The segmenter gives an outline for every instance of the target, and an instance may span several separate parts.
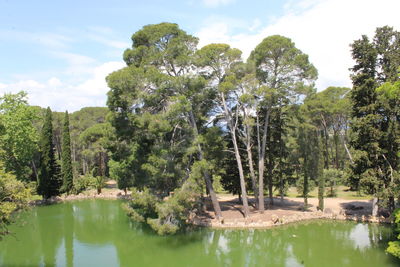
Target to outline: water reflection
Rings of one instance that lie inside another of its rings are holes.
[[[175,266],[364,266],[398,266],[399,262],[383,252],[387,241],[393,237],[392,229],[372,224],[361,224],[338,222],[309,222],[265,230],[230,230],[220,231],[201,230],[171,237],[158,237],[148,230],[131,223],[120,208],[120,201],[88,200],[84,201],[36,208],[25,215],[26,225],[12,227],[16,237],[9,236],[0,243],[0,266]]]

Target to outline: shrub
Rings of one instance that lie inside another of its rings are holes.
[[[15,212],[28,206],[28,202],[31,196],[30,188],[26,188],[23,182],[17,180],[13,174],[6,172],[0,161],[0,241],[2,236],[9,233],[7,226],[14,221],[13,216]]]
[[[388,248],[385,250],[389,253],[398,258],[400,258],[400,234],[397,237],[398,240],[389,242],[388,244]],[[396,232],[400,232],[400,209],[396,209],[393,214],[394,220],[395,225],[396,223]]]
[[[337,195],[337,186],[341,181],[343,177],[343,171],[336,169],[324,169],[323,173],[325,180],[326,186],[328,187],[327,194],[328,197],[336,197]]]
[[[78,194],[82,192],[91,188],[95,188],[96,184],[96,179],[90,174],[86,174],[86,175],[78,177],[79,178],[74,179],[73,193],[76,194]]]
[[[141,223],[145,223],[148,218],[157,218],[156,206],[160,201],[146,188],[141,192],[133,188],[132,191],[132,201],[123,204],[123,208],[127,213],[127,214],[133,221]]]
[[[304,177],[300,177],[296,182],[296,186],[297,190],[299,196],[303,197],[304,185]],[[308,193],[314,190],[316,186],[315,181],[310,179],[308,179]]]

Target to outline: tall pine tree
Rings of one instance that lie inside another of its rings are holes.
[[[62,189],[63,192],[70,193],[73,187],[73,174],[71,156],[71,144],[69,126],[69,116],[67,110],[65,113],[63,128],[62,137],[62,161],[61,170],[63,182]]]
[[[356,151],[354,159],[354,163],[351,167],[351,176],[350,180],[353,188],[361,189],[371,194],[374,194],[373,215],[377,215],[378,207],[378,199],[380,199],[379,204],[387,204],[391,211],[394,207],[394,196],[391,188],[393,188],[391,175],[396,159],[390,160],[390,155],[397,153],[396,148],[392,146],[393,142],[390,135],[386,134],[389,127],[390,117],[386,116],[384,103],[378,97],[376,89],[385,82],[393,82],[399,79],[397,71],[400,64],[400,33],[386,26],[377,29],[373,40],[371,41],[365,36],[351,44],[353,58],[356,63],[352,70],[353,89],[351,92],[351,98],[353,107],[351,128],[352,128],[351,144]]]
[[[45,118],[40,138],[40,146],[41,158],[39,171],[38,178],[38,186],[37,190],[39,194],[43,196],[45,199],[59,194],[60,185],[59,168],[56,161],[55,156],[55,149],[53,141],[53,137],[52,114],[51,109],[48,107],[46,111]]]

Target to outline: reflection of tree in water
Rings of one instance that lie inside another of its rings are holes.
[[[21,227],[21,225],[13,225],[11,231],[18,231],[18,234],[6,237],[4,241],[0,242],[0,258],[1,256],[0,266],[2,262],[11,263],[15,263],[15,266],[37,266],[40,264],[42,257],[42,246],[40,240],[40,234],[38,230],[38,215],[36,210],[28,213],[29,217],[27,216],[23,216],[19,219],[27,221],[25,226]]]
[[[393,235],[391,229],[372,224],[367,225],[338,222],[308,222],[284,226],[266,230],[216,230],[202,229],[165,237],[158,236],[150,230],[131,223],[120,206],[120,202],[101,200],[89,201],[85,201],[35,208],[27,214],[28,226],[19,229],[17,239],[8,237],[4,245],[0,241],[0,265],[7,263],[11,266],[39,266],[44,263],[48,266],[56,264],[71,266],[77,261],[81,263],[81,259],[74,259],[74,252],[82,247],[78,243],[110,248],[116,251],[117,261],[114,265],[127,266],[288,266],[397,266],[399,262],[388,262],[392,259],[383,253],[388,239]],[[92,255],[84,250],[78,255]],[[65,257],[55,258],[63,254]],[[98,257],[108,257],[103,254]],[[62,252],[59,248],[66,248]]]
[[[92,200],[88,201],[77,202],[73,204],[74,214],[74,224],[75,238],[81,242],[89,244],[95,244],[99,245],[112,242],[115,235],[115,230],[119,228],[115,224],[118,211],[115,207],[115,203],[110,203],[106,200]]]
[[[284,266],[289,253],[288,244],[287,240],[289,236],[284,232],[280,231],[268,230],[264,231],[260,230],[220,230],[216,231],[210,231],[204,239],[204,251],[207,256],[216,260],[214,265],[223,266]]]
[[[356,228],[363,225],[353,223],[335,222],[326,223],[320,222],[309,222],[310,225],[304,224],[300,224],[295,227],[297,233],[296,238],[292,239],[293,252],[298,261],[306,266],[397,266],[397,264],[385,255],[382,251],[376,249],[378,239],[373,238],[368,240],[368,245],[364,242],[360,243],[361,238],[353,235]],[[376,229],[381,232],[380,240],[387,240],[386,231],[382,230],[382,226]],[[366,234],[366,229],[360,229],[359,233]]]
[[[38,229],[40,236],[40,242],[42,246],[42,251],[44,266],[56,266],[56,253],[62,242],[63,234],[63,216],[57,212],[52,212],[53,209],[59,211],[60,208],[59,205],[55,205],[46,207],[46,209],[38,208],[37,213]]]
[[[64,224],[64,238],[65,248],[66,266],[69,267],[73,267],[73,252],[74,230],[74,217],[73,204],[68,203],[63,206]]]

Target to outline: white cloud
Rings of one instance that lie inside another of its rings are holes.
[[[11,84],[0,83],[0,95],[11,92],[14,93],[24,90],[28,93],[29,101],[30,105],[36,105],[44,107],[50,106],[54,111],[63,111],[67,110],[71,112],[75,111],[87,106],[105,106],[106,102],[106,94],[109,89],[106,83],[105,78],[108,74],[125,66],[124,62],[106,62],[92,69],[88,79],[75,85],[72,85],[68,82],[63,82],[56,77],[51,77],[48,81],[43,83],[33,80],[22,80]]]
[[[253,33],[250,28],[246,33],[238,34],[231,34],[231,25],[223,21],[216,22],[200,30],[197,35],[200,39],[200,47],[208,43],[223,42],[242,50],[245,60],[255,47],[264,38],[271,35],[278,34],[291,38],[301,50],[310,56],[310,60],[317,68],[319,72],[319,78],[317,82],[317,87],[320,91],[328,86],[351,86],[348,69],[353,65],[351,57],[349,44],[358,39],[364,34],[372,36],[376,27],[388,25],[400,30],[400,18],[397,13],[400,8],[400,1],[394,0],[383,0],[379,1],[369,0],[305,0],[301,1],[289,1],[285,7],[286,13],[271,24],[263,27]]]
[[[235,1],[236,0],[203,0],[203,4],[208,7],[214,8],[222,5],[226,5],[231,3]]]
[[[62,85],[61,81],[57,78],[55,77],[50,78],[47,82],[47,84],[51,87],[57,87]]]

